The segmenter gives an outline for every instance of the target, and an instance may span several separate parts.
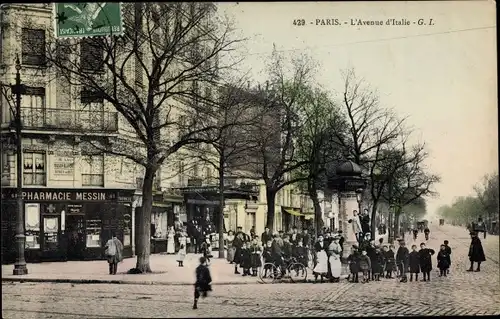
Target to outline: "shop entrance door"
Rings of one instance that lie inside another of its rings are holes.
[[[45,215],[47,216],[42,216],[43,234],[41,243],[42,253],[42,259],[48,261],[56,261],[61,259],[60,240],[60,231],[61,233],[60,224],[60,216]]]
[[[84,215],[67,215],[66,218],[67,249],[67,260],[84,260],[85,236],[84,219]]]

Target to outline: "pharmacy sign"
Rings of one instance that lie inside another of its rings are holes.
[[[99,36],[122,35],[124,30],[122,16],[121,3],[115,2],[103,2],[99,3],[85,2],[77,3],[55,3],[54,7],[55,27],[55,34],[57,38],[72,37],[92,37]]]

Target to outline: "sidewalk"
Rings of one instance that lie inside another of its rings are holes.
[[[29,275],[19,276],[12,275],[13,265],[2,265],[2,281],[49,282],[94,283],[134,284],[153,285],[193,285],[195,269],[198,265],[198,260],[201,255],[193,254],[188,254],[184,262],[184,267],[177,267],[176,255],[155,255],[150,256],[150,263],[153,273],[147,274],[126,274],[128,270],[135,267],[136,257],[126,259],[118,265],[118,273],[114,275],[108,275],[108,265],[105,260],[97,261],[80,261],[33,263],[27,265]],[[213,258],[210,267],[213,281],[215,285],[243,284],[258,284],[258,277],[245,277],[234,274],[234,266],[230,264],[224,259]]]
[[[130,284],[151,285],[192,285],[194,281],[194,275],[200,255],[194,254],[188,254],[184,262],[184,267],[177,267],[176,255],[160,255],[156,254],[150,256],[150,263],[153,273],[149,274],[125,274],[128,270],[135,267],[136,258],[128,258],[118,265],[118,275],[108,275],[108,266],[106,260],[96,261],[76,261],[27,264],[29,275],[19,276],[12,275],[13,265],[2,265],[2,281],[41,282],[90,283]],[[214,285],[227,285],[256,284],[261,283],[258,277],[245,277],[234,274],[234,265],[229,264],[225,259],[213,258],[210,267]],[[313,281],[312,269],[308,269],[307,281]],[[346,277],[347,269],[343,269],[343,277]],[[377,240],[382,236],[376,236]]]

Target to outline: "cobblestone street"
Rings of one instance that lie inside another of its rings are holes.
[[[209,297],[200,301],[198,310],[191,309],[193,291],[191,286],[102,284],[10,283],[3,283],[2,302],[2,318],[84,318],[179,317],[226,317],[241,314],[252,317],[263,316],[384,316],[409,315],[500,315],[500,298],[498,252],[499,236],[490,236],[482,241],[488,259],[478,274],[464,271],[468,268],[468,237],[465,229],[449,226],[433,227],[428,246],[437,250],[443,240],[448,239],[453,249],[451,275],[446,278],[439,278],[434,268],[432,282],[400,283],[395,279],[365,284],[352,284],[344,280],[339,283],[311,284],[253,284],[214,286],[214,291]],[[435,255],[432,266],[436,267]]]

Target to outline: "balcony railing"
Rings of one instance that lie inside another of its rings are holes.
[[[104,186],[104,175],[102,174],[82,174],[82,186]]]
[[[118,129],[118,114],[115,112],[104,112],[83,110],[61,109],[47,109],[21,108],[21,115],[23,123],[23,128],[28,129],[57,130],[92,132],[116,132]]]

